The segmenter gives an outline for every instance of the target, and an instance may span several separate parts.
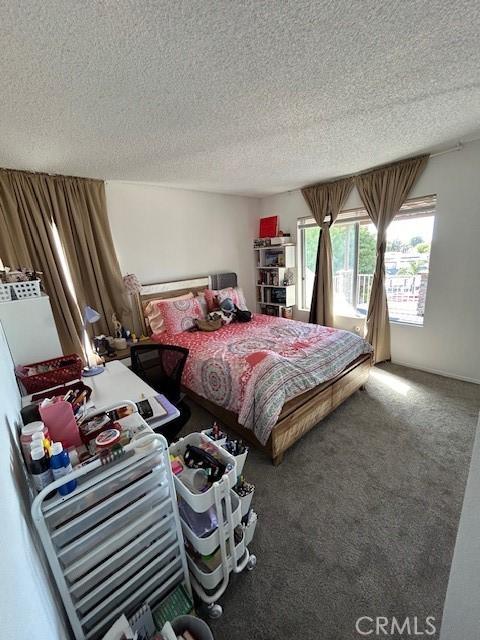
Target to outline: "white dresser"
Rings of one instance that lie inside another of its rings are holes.
[[[42,296],[0,303],[0,318],[15,365],[31,363],[56,357],[63,355],[48,296]]]

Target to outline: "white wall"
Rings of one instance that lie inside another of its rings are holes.
[[[410,197],[437,194],[437,208],[430,260],[430,273],[423,328],[391,323],[392,361],[444,374],[480,382],[480,141],[465,145],[462,151],[431,158],[423,174],[412,191]],[[299,190],[265,198],[260,201],[261,215],[279,215],[281,229],[295,234],[297,218],[309,215],[309,211]],[[362,323],[360,319],[338,318],[338,326],[350,329]],[[353,190],[344,208],[362,207],[357,190]],[[307,314],[298,311],[298,319],[306,319]]]
[[[478,637],[478,622],[480,606],[480,538],[478,534],[480,526],[480,419],[477,427],[469,472],[457,534],[442,619],[440,640],[471,640]]]
[[[190,276],[199,276],[224,271],[237,272],[239,285],[243,287],[250,309],[254,304],[254,276],[253,239],[257,233],[258,215],[258,199],[251,198],[164,188],[160,186],[111,181],[106,183],[107,207],[114,241],[123,274],[135,273],[143,284],[180,279]]]
[[[13,364],[1,324],[0,325],[0,425],[2,440],[0,451],[1,521],[0,582],[2,586],[2,596],[0,600],[0,637],[18,640],[64,640],[69,637],[53,596],[37,549],[31,534],[23,471],[19,461],[19,453],[13,435],[20,421],[20,398],[13,371]]]

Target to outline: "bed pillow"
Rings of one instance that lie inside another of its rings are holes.
[[[205,317],[203,313],[199,302],[197,298],[192,297],[191,299],[172,301],[159,301],[157,304],[163,317],[163,321],[164,329],[167,333],[174,334],[180,333],[189,329],[195,326],[195,319],[204,319]]]
[[[165,330],[163,317],[160,309],[158,306],[158,302],[169,302],[181,300],[193,299],[193,292],[188,292],[190,293],[170,298],[150,300],[145,309],[145,316],[152,333],[156,334],[161,333]]]
[[[245,298],[243,291],[240,287],[231,288],[231,287],[220,290],[205,289],[204,293],[208,312],[211,312],[217,310],[221,301],[229,297],[237,307],[242,310],[247,310]]]

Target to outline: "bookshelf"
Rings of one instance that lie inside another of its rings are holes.
[[[256,263],[256,292],[257,310],[261,313],[289,318],[293,318],[293,308],[296,303],[296,275],[295,271],[296,247],[292,242],[288,244],[274,245],[254,248]]]

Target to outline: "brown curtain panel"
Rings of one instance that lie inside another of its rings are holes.
[[[386,235],[388,227],[397,214],[417,179],[423,171],[428,160],[428,156],[418,157],[356,176],[355,183],[368,214],[377,229],[376,263],[368,309],[366,338],[373,345],[375,362],[379,362],[390,359],[390,330],[387,299],[385,288],[385,270],[384,259],[386,247]]]
[[[320,229],[314,284],[310,309],[309,322],[327,326],[334,326],[333,295],[332,252],[330,233],[329,229],[334,223],[352,189],[353,183],[351,177],[330,183],[325,183],[303,188],[302,193]],[[329,221],[325,222],[328,215]]]
[[[112,318],[113,312],[124,325],[131,327],[131,310],[125,291],[108,220],[104,185],[103,181],[71,178],[56,178],[48,184],[49,194],[53,205],[52,214],[59,233],[70,270],[79,306],[82,310],[88,304],[102,315],[97,323],[91,333],[112,335],[114,329]]]
[[[103,316],[93,329],[95,333],[112,331],[111,315],[115,310],[120,320],[128,324],[130,319],[130,313],[108,223],[103,182],[94,180],[31,173],[18,171],[0,170],[0,256],[6,264],[32,267],[44,273],[43,280],[52,305],[52,309],[64,352],[82,353],[82,325],[81,311],[86,304],[95,308]],[[53,224],[57,227],[59,236],[74,285],[74,295],[70,290],[62,264],[62,259],[56,247]]]
[[[69,288],[56,247],[52,225],[52,208],[50,204],[48,194],[37,175],[14,171],[0,170],[0,256],[5,264],[13,267],[24,266],[43,272],[42,280],[49,296],[60,340],[64,353],[83,353],[82,344],[80,339],[82,323],[77,304]],[[36,339],[42,339],[40,334]]]

